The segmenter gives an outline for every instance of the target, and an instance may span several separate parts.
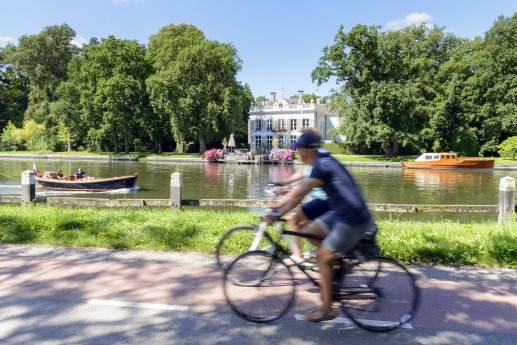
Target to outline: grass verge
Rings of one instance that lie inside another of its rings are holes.
[[[212,210],[197,208],[186,209],[180,212],[171,212],[165,209],[84,209],[63,207],[59,208],[46,205],[34,205],[21,211],[19,206],[4,206],[0,207],[0,243],[8,243],[124,249],[213,253],[218,241],[226,230],[238,225],[257,223],[257,214],[245,211],[236,211]],[[383,254],[409,263],[428,263],[517,268],[517,222],[515,221],[501,227],[494,222],[470,224],[462,224],[454,222],[423,222],[388,220],[383,220],[379,222],[380,231],[378,238]]]

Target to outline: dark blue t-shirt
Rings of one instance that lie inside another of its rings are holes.
[[[370,220],[371,216],[360,190],[353,178],[345,167],[328,153],[319,153],[310,176],[310,178],[320,179],[323,183],[322,188],[328,196],[330,208],[347,224],[351,225],[362,224]]]

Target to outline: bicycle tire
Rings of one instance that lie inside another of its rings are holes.
[[[340,300],[342,309],[355,324],[364,329],[371,331],[381,332],[393,330],[410,321],[418,309],[420,294],[413,275],[400,263],[392,259],[383,257],[375,257],[358,263],[343,277]]]
[[[226,301],[232,311],[245,320],[258,323],[264,323],[273,321],[283,316],[293,305],[295,298],[295,284],[293,275],[289,267],[277,255],[262,251],[253,251],[242,254],[225,270],[223,288]]]
[[[217,264],[220,269],[224,270],[241,254],[250,250],[250,247],[253,241],[255,233],[259,230],[258,226],[240,226],[231,229],[225,233],[218,243],[215,252]],[[274,242],[270,235],[266,231],[257,247],[252,250],[266,250],[272,247]]]

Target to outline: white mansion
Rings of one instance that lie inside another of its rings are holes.
[[[338,115],[329,113],[325,104],[320,104],[319,98],[308,103],[303,100],[303,91],[298,91],[298,98],[284,99],[276,99],[276,92],[272,92],[269,100],[258,106],[251,108],[248,123],[248,141],[252,150],[256,150],[261,148],[272,149],[273,140],[276,139],[280,148],[286,147],[289,148],[292,143],[296,142],[301,133],[302,129],[309,127],[314,127],[318,129],[324,141],[330,141],[331,138],[327,131],[338,126]],[[341,142],[341,137],[337,135],[336,140]]]

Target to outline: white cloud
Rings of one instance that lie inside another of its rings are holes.
[[[16,40],[15,38],[7,36],[0,36],[0,44],[5,43],[15,42]]]
[[[397,30],[407,26],[425,24],[431,26],[434,19],[432,16],[427,13],[423,12],[416,12],[408,14],[404,19],[397,20],[392,22],[388,22],[386,25],[387,29],[392,30]]]
[[[88,42],[87,41],[85,38],[78,36],[80,37],[75,37],[71,42],[72,44],[76,46],[81,47]]]

